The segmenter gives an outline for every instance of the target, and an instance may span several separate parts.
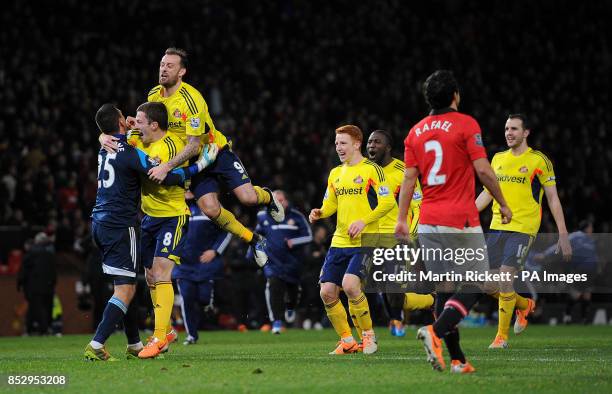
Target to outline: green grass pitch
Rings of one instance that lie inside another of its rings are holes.
[[[404,339],[391,337],[386,329],[378,328],[379,353],[368,356],[358,354],[334,357],[326,354],[334,347],[336,337],[332,330],[316,331],[290,330],[279,336],[257,332],[202,332],[200,342],[193,346],[173,345],[164,359],[119,361],[111,363],[83,361],[82,352],[90,337],[82,335],[61,337],[0,338],[0,392],[77,392],[124,393],[241,392],[378,393],[382,392],[511,393],[541,392],[558,393],[612,393],[612,327],[565,326],[561,327],[532,326],[519,337],[510,337],[511,348],[506,350],[487,350],[495,332],[493,328],[463,329],[461,333],[464,350],[478,372],[471,375],[451,375],[447,370],[442,373],[433,371],[425,361],[424,352],[412,328]],[[11,387],[6,384],[8,374],[65,374],[69,381],[65,387]],[[114,334],[108,342],[108,350],[116,357],[124,356],[124,335]]]

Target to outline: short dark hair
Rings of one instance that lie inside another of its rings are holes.
[[[181,67],[186,69],[188,64],[188,55],[186,50],[180,48],[174,47],[170,47],[165,50],[165,55],[176,55],[180,57],[180,65]]]
[[[392,147],[393,145],[393,138],[391,134],[388,131],[380,129],[378,129],[371,132],[374,133],[378,133],[384,135],[388,145]]]
[[[427,78],[423,85],[423,94],[428,105],[434,110],[441,109],[450,106],[454,97],[454,93],[459,92],[459,86],[451,70],[437,70]]]
[[[137,108],[137,112],[144,112],[149,122],[157,122],[160,128],[165,131],[168,130],[168,116],[167,112],[166,107],[163,103],[159,102],[147,102],[142,104]]]
[[[96,113],[95,117],[95,121],[100,131],[105,134],[110,134],[115,133],[119,131],[119,120],[122,113],[111,103],[105,103],[100,107]]]
[[[508,115],[508,119],[518,119],[522,121],[522,125],[525,130],[529,130],[531,129],[531,125],[527,118],[525,114],[521,113],[518,113],[514,114],[510,114]]]

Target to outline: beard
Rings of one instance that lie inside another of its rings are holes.
[[[160,75],[159,79],[159,83],[165,88],[169,88],[175,86],[178,82],[178,74],[177,74],[173,76],[168,75],[168,76],[165,81],[162,81],[162,77]]]

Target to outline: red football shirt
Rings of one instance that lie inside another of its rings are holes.
[[[404,160],[406,167],[415,167],[419,170],[423,194],[419,224],[440,225],[458,228],[470,227],[480,225],[478,212],[475,203],[475,181],[472,161],[487,157],[482,141],[480,128],[476,120],[468,115],[450,109],[440,110],[418,122],[410,131],[404,142],[405,148]]]

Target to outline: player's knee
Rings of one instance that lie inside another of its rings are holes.
[[[258,201],[257,194],[251,184],[246,184],[239,187],[234,190],[236,195],[242,204],[249,206],[257,205]]]
[[[212,197],[204,196],[198,200],[198,205],[202,213],[212,219],[216,218],[220,215],[221,207],[219,202],[216,198]]]
[[[124,285],[115,286],[115,288],[113,296],[119,298],[120,300],[126,304],[129,304],[133,298],[135,293],[135,285],[124,284]]]
[[[334,289],[328,286],[321,286],[320,292],[320,296],[324,304],[329,304],[337,300],[338,296],[337,291]]]
[[[362,292],[361,288],[360,286],[356,286],[352,284],[347,284],[346,288],[343,283],[343,289],[349,299],[354,299],[358,297],[359,297]]]
[[[145,278],[148,285],[151,286],[155,285],[155,279],[151,269],[146,269],[145,272]]]
[[[362,292],[361,287],[361,281],[359,277],[355,275],[345,275],[342,282],[342,287],[344,291],[348,298],[353,299],[359,297]]]

